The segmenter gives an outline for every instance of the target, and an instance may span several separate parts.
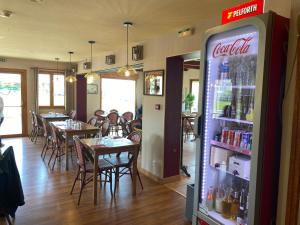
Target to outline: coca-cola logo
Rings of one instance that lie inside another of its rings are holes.
[[[224,45],[220,42],[216,45],[213,51],[213,57],[215,58],[221,56],[228,56],[244,54],[248,53],[248,51],[250,47],[250,43],[253,38],[254,37],[249,37],[245,38],[240,38],[236,40],[231,44],[224,44]]]

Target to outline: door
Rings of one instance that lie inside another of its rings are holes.
[[[255,179],[251,173],[252,169],[252,165],[256,165],[258,149],[256,143],[258,143],[257,136],[260,133],[254,130],[259,127],[259,108],[257,102],[259,98],[260,89],[257,84],[262,78],[262,74],[256,72],[257,66],[259,35],[259,30],[254,26],[250,25],[240,28],[231,30],[213,35],[208,39],[206,52],[205,89],[205,93],[203,113],[204,117],[203,124],[203,138],[201,155],[200,200],[199,210],[210,224],[223,224],[227,225],[240,224],[253,224],[252,222],[248,223],[249,205],[254,205],[253,198],[250,197],[250,193],[254,195],[256,191],[250,192],[251,184],[255,183]]]
[[[27,135],[27,101],[26,78],[26,70],[8,69],[0,69],[0,95],[3,99],[4,103],[4,120],[0,128],[0,135],[3,137],[10,137],[23,136]]]

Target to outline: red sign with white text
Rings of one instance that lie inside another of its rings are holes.
[[[225,24],[234,21],[249,17],[258,15],[263,13],[264,1],[262,0],[254,0],[229,9],[223,10],[222,15],[222,24]]]

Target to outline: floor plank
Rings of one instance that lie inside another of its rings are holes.
[[[80,206],[77,206],[78,191],[78,187],[73,195],[69,194],[74,175],[74,168],[67,172],[63,169],[64,167],[63,162],[57,164],[53,172],[48,167],[46,163],[40,158],[41,143],[35,144],[31,143],[28,138],[16,138],[12,139],[4,139],[5,147],[13,146],[23,186],[26,204],[18,209],[14,224],[19,225],[90,225],[94,224],[105,225],[186,225],[191,224],[184,219],[185,198],[162,185],[156,183],[146,177],[142,177],[145,189],[143,191],[138,186],[136,198],[131,196],[131,181],[129,177],[125,177],[121,178],[119,189],[116,195],[116,199],[112,201],[110,195],[109,186],[100,188],[98,193],[99,199],[99,204],[94,207],[92,199],[92,185],[90,184],[83,192]],[[1,217],[0,224],[6,224]]]

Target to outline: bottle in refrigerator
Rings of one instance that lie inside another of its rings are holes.
[[[240,195],[239,208],[237,218],[237,225],[246,225],[246,220],[247,214],[246,210],[247,202],[247,196],[246,192],[244,188],[242,188]]]
[[[225,191],[223,187],[223,186],[220,185],[217,189],[216,187],[215,196],[215,211],[219,213],[222,213],[223,209],[222,206],[222,202],[225,196]]]
[[[214,199],[213,190],[212,186],[211,186],[208,191],[207,196],[206,202],[206,206],[209,211],[213,210],[213,205]]]
[[[231,218],[232,220],[236,220],[238,215],[239,209],[239,195],[238,191],[234,191],[233,194],[233,198],[231,206]]]
[[[222,202],[222,216],[227,219],[230,219],[231,215],[231,208],[232,202],[231,191],[229,187],[226,191],[225,197],[224,198]]]

